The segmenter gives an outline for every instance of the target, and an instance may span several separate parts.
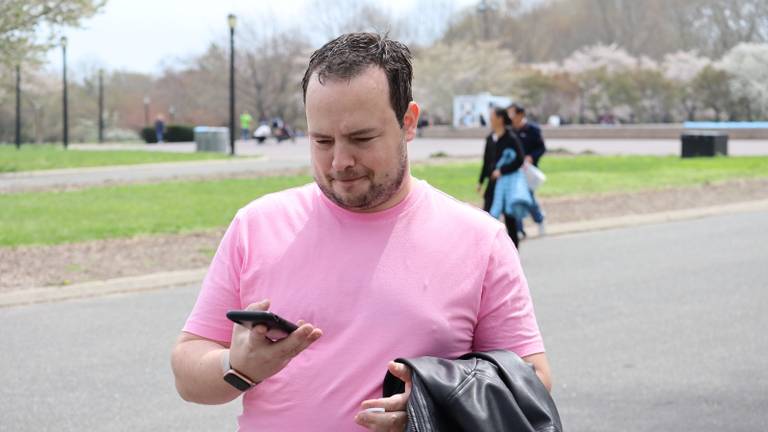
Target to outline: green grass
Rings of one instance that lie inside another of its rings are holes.
[[[542,160],[540,168],[547,174],[547,180],[537,195],[547,197],[631,191],[669,187],[694,185],[739,178],[768,177],[768,157],[729,157],[683,159],[676,157],[631,156],[577,156],[573,157],[547,157]],[[465,201],[480,202],[475,190],[480,166],[479,162],[456,164],[413,167],[413,173],[417,177],[426,179],[433,185]]]
[[[263,194],[311,182],[310,176],[286,176],[249,179],[237,179],[206,181],[182,181],[94,188],[64,192],[41,192],[0,195],[0,245],[51,244],[144,234],[185,232],[226,226],[238,208]],[[683,160],[672,157],[613,157],[580,156],[576,157],[548,157],[541,163],[548,176],[548,180],[539,193],[543,196],[567,196],[697,184],[739,178],[768,177],[768,157],[696,159]],[[414,176],[427,180],[436,187],[463,200],[480,202],[475,190],[479,163],[454,164],[413,167]]]
[[[226,226],[239,208],[256,198],[267,193],[307,183],[312,179],[306,176],[292,176],[208,181],[166,182],[161,183],[92,188],[66,192],[42,192],[0,195],[0,245],[43,244],[53,244],[95,239],[132,236],[140,234],[177,233]]]
[[[89,167],[111,165],[127,165],[149,163],[221,159],[227,158],[227,155],[215,153],[187,153],[155,152],[136,150],[118,150],[112,151],[64,149],[60,146],[48,145],[23,145],[19,151],[12,145],[0,145],[0,173],[65,168]]]

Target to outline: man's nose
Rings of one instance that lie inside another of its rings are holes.
[[[349,168],[354,167],[355,163],[355,160],[352,149],[345,143],[341,142],[337,142],[334,148],[332,167],[335,171],[340,172],[344,171]]]

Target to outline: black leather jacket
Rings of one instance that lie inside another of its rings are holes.
[[[423,357],[412,359],[399,359],[395,361],[408,365],[412,371],[413,385],[407,408],[408,414],[407,432],[481,431],[562,432],[562,427],[556,407],[549,393],[535,373],[532,366],[510,351],[493,351],[485,353],[469,353],[456,360],[450,360],[433,357]],[[383,396],[388,397],[404,391],[404,383],[388,373],[384,380]]]

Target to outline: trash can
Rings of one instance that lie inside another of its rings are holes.
[[[690,157],[712,157],[718,155],[728,156],[728,135],[722,132],[708,131],[690,131],[682,134],[681,138],[682,146],[681,157],[685,158]]]
[[[214,152],[227,153],[229,150],[229,129],[225,127],[218,127],[198,126],[194,128],[194,137],[197,152]]]

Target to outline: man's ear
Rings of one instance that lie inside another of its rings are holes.
[[[403,118],[403,127],[405,134],[406,141],[409,142],[413,140],[416,136],[417,132],[417,128],[420,111],[418,104],[412,101],[410,102],[406,111]]]

